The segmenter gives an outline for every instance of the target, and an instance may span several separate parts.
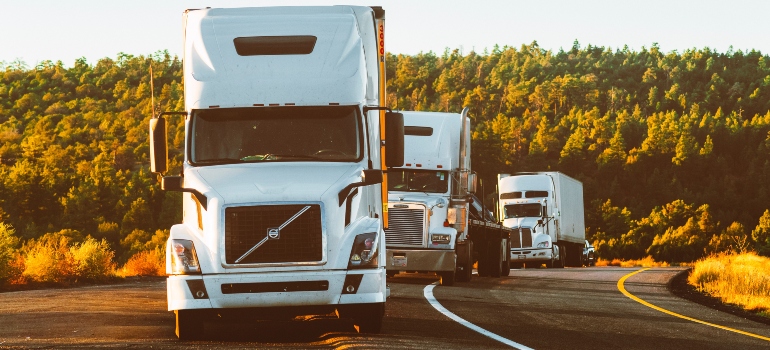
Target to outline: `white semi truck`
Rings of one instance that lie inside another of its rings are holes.
[[[476,176],[471,169],[471,130],[467,107],[460,113],[413,112],[401,111],[404,116],[405,152],[404,167],[388,169],[389,183],[389,224],[386,230],[387,262],[388,275],[392,276],[402,271],[425,272],[434,272],[440,276],[442,285],[452,285],[456,281],[470,281],[474,260],[480,260],[480,271],[497,277],[508,272],[508,238],[502,227],[478,215],[483,210],[469,210],[469,206],[476,188]],[[494,264],[494,268],[486,268],[488,264]],[[487,252],[488,244],[494,247]],[[485,258],[493,254],[492,260]]]
[[[387,176],[382,170],[403,165],[403,116],[385,109],[384,11],[379,7],[336,6],[328,7],[289,7],[187,10],[184,14],[184,112],[162,113],[150,120],[151,171],[162,174],[161,189],[183,192],[183,223],[172,226],[167,244],[167,282],[168,310],[176,312],[176,335],[183,340],[202,336],[205,322],[211,318],[254,319],[336,313],[340,317],[353,319],[361,332],[379,332],[387,294],[384,252],[387,214]],[[181,175],[168,176],[166,114],[182,115],[185,120],[185,153]]]
[[[582,183],[560,172],[535,172],[531,173],[518,173],[512,176],[505,174],[498,174],[499,214],[503,225],[516,230],[511,239],[511,267],[520,267],[524,263],[533,263],[537,265],[545,263],[547,267],[581,266],[582,250],[585,240],[584,208]]]

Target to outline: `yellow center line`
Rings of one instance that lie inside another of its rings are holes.
[[[656,310],[679,318],[713,327],[737,333],[748,336],[767,341],[770,341],[770,338],[736,329],[707,322],[679,314],[657,306],[639,298],[627,291],[624,286],[625,281],[632,276],[650,269],[651,268],[644,268],[628,274],[622,277],[617,283],[617,287],[619,291],[629,298],[641,304]]]

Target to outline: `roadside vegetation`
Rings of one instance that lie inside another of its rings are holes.
[[[609,264],[625,260],[644,265],[656,262],[683,264],[725,251],[754,251],[760,256],[770,256],[770,62],[770,56],[754,51],[717,52],[708,48],[665,53],[655,44],[639,51],[575,44],[567,50],[548,51],[534,43],[517,47],[496,47],[482,53],[450,50],[409,55],[387,55],[387,96],[389,107],[405,110],[458,112],[469,106],[473,127],[473,163],[490,193],[496,174],[547,170],[563,172],[584,183],[587,238],[594,244],[598,257]],[[0,283],[67,283],[119,276],[163,273],[163,244],[170,226],[181,221],[182,192],[162,192],[149,168],[148,121],[154,111],[184,111],[181,60],[162,51],[148,56],[122,54],[90,64],[81,58],[68,67],[62,62],[44,61],[32,67],[21,61],[0,62],[0,270]],[[183,159],[183,118],[171,119],[168,128],[170,173],[179,173]],[[156,95],[152,107],[151,84]]]
[[[770,317],[770,258],[759,256],[754,252],[747,253],[726,253],[709,256],[695,262],[692,272],[688,278],[688,282],[700,291],[720,299],[725,303],[738,305],[748,310],[760,312]]]
[[[603,259],[601,258],[596,261],[595,266],[605,266],[628,267],[667,267],[672,265],[670,263],[666,262],[655,261],[652,257],[648,256],[648,257],[642,259],[638,259],[622,260],[617,258],[610,260]]]

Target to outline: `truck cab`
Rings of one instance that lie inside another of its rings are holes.
[[[380,8],[353,6],[283,7],[187,10],[184,15],[184,74],[185,112],[164,113],[150,120],[152,172],[162,174],[161,189],[183,192],[183,223],[172,226],[166,248],[168,309],[176,314],[176,334],[181,339],[193,339],[202,336],[205,321],[215,318],[266,318],[335,313],[354,320],[362,332],[379,332],[387,295],[384,252],[385,242],[384,226],[387,178],[382,170],[403,164],[403,119],[399,114],[386,112],[384,100],[384,11]],[[179,175],[168,175],[165,117],[170,113],[184,118],[185,138],[184,161]]]
[[[386,259],[388,274],[392,276],[402,271],[419,272],[434,272],[440,276],[442,285],[450,285],[454,283],[457,268],[469,272],[472,264],[457,264],[457,244],[466,241],[468,232],[467,217],[470,182],[472,187],[475,177],[471,172],[470,157],[470,120],[465,109],[462,113],[404,112],[405,155],[403,167],[388,169],[388,197],[389,227],[385,230],[387,250]]]

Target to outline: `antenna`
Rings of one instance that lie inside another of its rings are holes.
[[[153,77],[152,62],[153,62],[151,56],[149,60],[150,61],[149,70],[150,75],[151,95],[151,101],[152,115],[154,118],[155,114],[154,91]]]

